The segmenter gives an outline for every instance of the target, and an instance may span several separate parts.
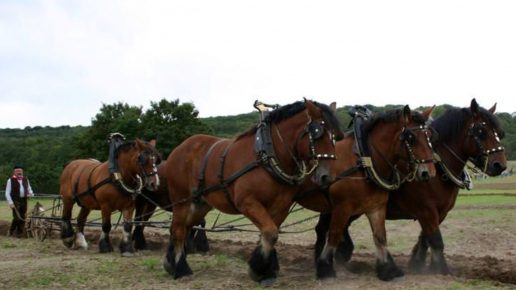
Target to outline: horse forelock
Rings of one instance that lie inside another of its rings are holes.
[[[313,103],[320,109],[324,120],[328,125],[331,130],[333,130],[334,134],[336,134],[337,139],[342,139],[344,136],[342,132],[340,122],[333,111],[328,105],[320,103],[314,101]]]
[[[451,107],[441,116],[435,119],[430,126],[438,132],[440,141],[449,141],[460,136],[461,132],[467,129],[466,126],[473,116],[470,108],[463,108]],[[499,134],[500,138],[504,137],[505,133],[501,126],[499,121],[494,114],[485,109],[480,107],[479,109],[479,113],[482,119],[494,130]]]

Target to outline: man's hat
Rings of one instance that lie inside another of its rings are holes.
[[[18,164],[16,164],[13,168],[13,170],[18,169],[24,169],[23,166],[22,166]]]

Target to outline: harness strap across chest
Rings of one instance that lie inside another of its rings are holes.
[[[198,185],[197,189],[193,192],[193,201],[197,203],[203,202],[202,201],[201,197],[205,194],[216,191],[223,190],[226,198],[233,208],[236,209],[236,207],[229,193],[228,186],[240,177],[245,174],[260,166],[260,162],[256,160],[248,164],[230,176],[226,179],[224,179],[224,167],[226,158],[230,148],[233,143],[229,143],[225,148],[220,158],[219,174],[218,175],[219,183],[206,188],[206,170],[208,162],[212,154],[215,147],[225,139],[222,139],[212,144],[203,158],[200,169],[198,181]]]
[[[87,190],[79,193],[77,193],[81,177],[86,168],[83,168],[77,179],[74,184],[74,190],[72,194],[74,200],[78,205],[82,207],[81,203],[80,202],[80,197],[89,194],[91,194],[94,199],[96,200],[95,195],[95,191],[99,188],[106,184],[111,183],[112,181],[111,177],[109,177],[96,184],[93,186],[91,186],[91,180],[93,173],[98,167],[102,165],[102,163],[101,163],[97,165],[90,171],[90,172],[88,176],[87,185]]]

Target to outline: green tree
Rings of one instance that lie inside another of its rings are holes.
[[[107,139],[110,133],[117,132],[121,133],[129,140],[142,136],[138,135],[142,132],[141,121],[142,108],[119,102],[111,105],[103,104],[100,110],[92,120],[92,124],[85,133],[81,136],[76,144],[80,157],[85,158],[95,158],[102,161],[107,159],[108,153]]]
[[[158,102],[151,102],[151,107],[141,116],[143,137],[149,140],[156,139],[157,143],[157,149],[162,153],[164,158],[179,144],[189,137],[195,134],[212,134],[210,127],[201,121],[198,117],[198,112],[192,103],[187,103],[179,104],[179,100],[170,101],[163,99]]]

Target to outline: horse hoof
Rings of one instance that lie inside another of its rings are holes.
[[[62,239],[64,245],[68,248],[72,248],[72,247],[74,243],[74,238],[73,236],[71,237]]]
[[[424,268],[425,262],[424,260],[420,260],[411,258],[409,262],[408,267],[412,273],[419,274],[421,274],[422,273]]]
[[[270,287],[274,286],[275,282],[276,282],[276,278],[268,278],[260,281],[260,286],[263,287]]]
[[[435,274],[448,275],[452,275],[452,273],[451,272],[446,264],[442,265],[438,265],[430,263],[430,269],[431,273]]]
[[[381,264],[377,265],[376,270],[377,276],[380,280],[385,281],[390,281],[398,277],[400,277],[404,276],[404,272],[394,264],[391,264],[387,263],[385,264]]]
[[[163,266],[167,273],[168,273],[172,276],[176,275],[175,274],[175,269],[172,265],[168,260],[165,256],[165,258],[163,264]]]
[[[316,263],[316,277],[321,280],[324,279],[335,278],[336,276],[336,272],[333,263],[333,256],[329,255],[331,256],[326,259],[318,259]]]
[[[121,256],[124,257],[133,257],[134,255],[134,253],[130,252],[125,252],[121,253]]]
[[[99,243],[99,252],[102,253],[106,253],[113,252],[113,248],[111,244],[107,241],[105,240],[101,240]]]

